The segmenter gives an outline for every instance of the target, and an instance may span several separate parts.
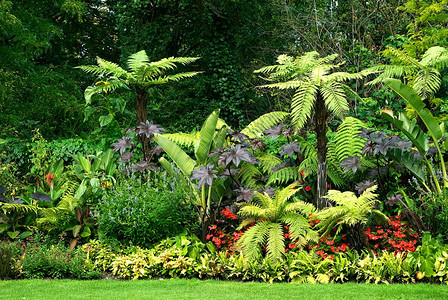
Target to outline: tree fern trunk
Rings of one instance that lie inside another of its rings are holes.
[[[147,89],[138,87],[136,87],[136,112],[138,125],[142,122],[146,122],[147,118],[147,104],[149,99],[149,95],[148,94]],[[146,160],[150,157],[149,154],[150,151],[149,146],[149,142],[148,138],[144,135],[139,135],[139,141],[141,142],[143,149],[143,153],[145,161]]]
[[[327,201],[324,197],[327,193],[327,167],[326,163],[327,145],[326,131],[327,113],[327,109],[322,94],[318,92],[316,100],[316,125],[317,151],[318,164],[317,173],[317,196],[315,205],[319,210],[327,206]]]
[[[351,248],[360,251],[367,248],[368,246],[368,241],[367,236],[365,232],[365,228],[364,224],[356,224],[353,226],[347,226],[346,229],[348,241],[350,244]]]

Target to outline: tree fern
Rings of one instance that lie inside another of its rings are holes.
[[[311,228],[306,218],[301,213],[307,213],[311,208],[304,203],[299,204],[300,200],[293,202],[288,201],[301,187],[296,183],[281,190],[277,190],[273,198],[264,193],[255,192],[255,196],[250,203],[241,203],[239,214],[251,220],[259,220],[256,224],[245,232],[241,237],[237,243],[237,249],[241,250],[244,256],[249,259],[258,259],[262,253],[261,248],[266,245],[266,256],[273,261],[277,261],[282,259],[285,253],[284,236],[284,225],[290,226],[291,237],[300,245],[308,241],[317,239],[317,234]],[[243,222],[239,228],[245,226],[248,222]]]
[[[377,194],[372,193],[378,188],[374,186],[365,191],[362,195],[358,197],[352,192],[342,192],[335,190],[329,190],[327,198],[336,204],[334,206],[325,208],[316,214],[316,218],[321,219],[321,222],[317,225],[324,236],[328,234],[336,227],[336,235],[342,230],[342,225],[354,226],[358,224],[364,224],[368,221],[369,215],[373,213],[378,215],[387,220],[387,217],[383,213],[375,209],[374,210]]]

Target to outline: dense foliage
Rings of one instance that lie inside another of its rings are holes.
[[[309,282],[447,282],[448,200],[447,150],[448,84],[447,0],[297,1],[231,1],[65,0],[36,2],[0,0],[0,193],[0,278],[95,278],[112,276],[121,279],[190,277],[246,280]]]

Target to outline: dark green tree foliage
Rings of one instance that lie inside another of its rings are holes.
[[[256,96],[248,80],[254,76],[250,72],[257,67],[258,59],[263,60],[273,54],[273,49],[281,49],[284,40],[279,34],[275,34],[280,20],[279,6],[273,4],[280,1],[194,1],[190,0],[174,1],[151,1],[145,0],[133,1],[119,0],[112,7],[118,18],[118,40],[122,59],[144,48],[151,60],[157,60],[163,57],[176,56],[196,56],[201,57],[198,68],[206,73],[187,83],[181,83],[161,89],[153,90],[148,114],[155,115],[154,121],[167,127],[171,126],[183,130],[189,130],[193,124],[199,124],[196,120],[204,118],[214,110],[220,108],[222,115],[232,126],[247,122],[263,112],[260,108],[265,104],[253,100]]]
[[[82,118],[83,98],[80,83],[80,72],[72,68],[92,57],[105,53],[104,57],[108,58],[112,53],[113,23],[109,24],[111,13],[103,7],[108,2],[97,0],[89,0],[29,1],[19,0],[17,1],[0,1],[0,82],[0,121],[3,125],[0,131],[0,136],[30,137],[32,129],[38,127],[45,137],[60,136],[72,136],[84,131],[90,131],[89,124],[84,124]]]

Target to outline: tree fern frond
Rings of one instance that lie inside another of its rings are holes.
[[[177,132],[179,133],[168,134],[164,134],[162,135],[174,142],[178,145],[182,147],[190,147],[196,145],[199,139],[198,135],[197,135],[193,133],[187,133]]]
[[[291,110],[292,122],[296,127],[298,129],[302,128],[311,115],[314,104],[315,98],[317,94],[318,88],[315,84],[311,83],[307,83],[302,85],[297,91],[294,96],[292,100],[291,106]]]
[[[268,258],[269,258],[274,262],[281,260],[285,252],[284,235],[283,230],[283,226],[279,223],[270,223],[269,226],[268,236],[267,243],[267,252]]]
[[[446,67],[448,64],[448,50],[442,47],[438,46],[434,46],[425,51],[425,52],[422,56],[421,61],[420,61],[422,65],[427,66],[434,67],[438,69],[442,69]]]
[[[413,87],[419,96],[423,98],[428,98],[439,90],[441,82],[440,73],[436,70],[427,68],[417,73],[415,77],[413,83],[414,81]]]
[[[117,64],[103,59],[99,57],[97,57],[97,63],[99,67],[105,70],[105,73],[101,74],[107,76],[109,75],[113,75],[118,78],[122,76],[127,74],[128,72],[122,68]]]
[[[22,204],[4,203],[0,202],[0,209],[4,214],[11,213],[15,213],[24,214],[32,212],[36,214],[41,210],[41,208],[37,206],[33,205]]]
[[[329,110],[333,112],[336,116],[341,117],[347,112],[349,108],[347,99],[344,91],[341,87],[337,82],[331,82],[329,86],[327,85],[322,85],[320,90],[327,106]]]
[[[366,140],[360,136],[360,130],[367,127],[362,121],[352,117],[347,117],[343,122],[338,128],[336,133],[334,137],[334,149],[337,160],[339,163],[343,160],[350,156],[357,156],[362,157],[362,150],[365,145]]]
[[[392,56],[397,59],[398,59],[398,61],[405,65],[411,65],[416,67],[420,69],[421,68],[423,67],[421,63],[415,59],[406,54],[404,51],[390,47],[388,47],[385,51],[384,49],[384,54],[387,56]]]
[[[257,178],[261,176],[262,174],[258,168],[255,165],[251,164],[244,164],[241,169],[238,176],[239,180],[247,187],[252,188],[257,188],[259,187],[258,180]]]
[[[244,257],[248,259],[254,260],[260,257],[261,253],[261,245],[265,244],[268,237],[269,223],[265,222],[259,222],[253,226],[246,231],[237,242],[236,247],[238,250],[242,251]]]
[[[259,161],[259,165],[264,173],[271,174],[272,174],[272,169],[277,166],[282,162],[280,158],[273,154],[269,153],[266,152],[256,156],[257,160]]]
[[[241,133],[245,134],[251,138],[255,138],[260,137],[261,134],[266,130],[286,119],[289,114],[290,113],[278,111],[267,113],[261,116],[252,122],[241,131]]]
[[[260,86],[260,88],[277,88],[281,90],[286,89],[295,89],[299,88],[302,84],[302,82],[295,80],[290,80],[292,81],[281,82],[264,85]]]
[[[273,183],[277,184],[281,184],[301,179],[302,177],[300,173],[301,168],[299,167],[287,167],[279,170],[272,174],[269,178],[266,184],[266,186],[267,186]]]
[[[298,168],[301,170],[303,170],[306,176],[313,175],[315,175],[317,172],[317,162],[318,164],[317,154],[315,154],[315,155],[307,157],[301,163]]]
[[[143,67],[149,63],[149,58],[145,50],[142,50],[129,56],[128,61],[128,65],[129,69],[136,73]]]

